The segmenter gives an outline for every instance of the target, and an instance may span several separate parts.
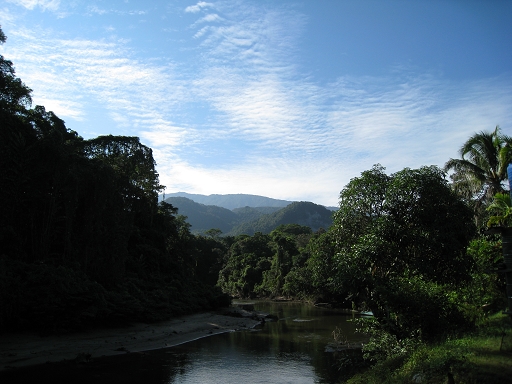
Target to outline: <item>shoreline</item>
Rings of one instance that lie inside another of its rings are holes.
[[[249,330],[260,324],[260,320],[255,319],[254,313],[231,307],[219,312],[208,312],[178,317],[165,321],[151,324],[139,323],[124,327],[109,329],[103,328],[61,335],[40,336],[34,333],[21,333],[0,335],[0,371],[15,369],[52,362],[74,361],[78,363],[83,363],[99,357],[119,355],[134,352],[141,352],[172,347],[218,334],[243,330]]]

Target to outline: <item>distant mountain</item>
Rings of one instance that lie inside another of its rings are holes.
[[[195,202],[190,199],[183,197],[170,197],[165,199],[165,202],[171,204],[178,209],[178,214],[187,216],[187,221],[191,226],[191,231],[194,233],[203,233],[203,232],[213,228],[218,228],[224,233],[229,232],[233,227],[239,224],[238,215],[232,211],[222,207],[211,205],[206,205]]]
[[[332,223],[332,212],[320,205],[308,202],[294,202],[283,208],[275,207],[244,207],[231,210],[218,206],[201,204],[184,197],[169,197],[164,200],[178,209],[178,213],[187,217],[187,221],[191,226],[192,233],[202,233],[213,228],[217,228],[227,235],[247,234],[252,235],[256,232],[269,233],[281,224],[298,224],[311,227],[314,232],[321,227],[327,229]]]
[[[292,203],[292,201],[280,200],[257,195],[243,194],[227,194],[223,195],[217,194],[208,195],[194,194],[190,194],[185,192],[169,193],[165,195],[166,199],[172,197],[185,197],[195,202],[207,205],[213,205],[232,210],[236,208],[251,207],[284,207]]]
[[[250,222],[243,223],[233,228],[230,233],[232,235],[245,234],[252,235],[257,232],[268,233],[281,224],[296,224],[309,226],[314,232],[321,228],[328,229],[332,224],[332,211],[323,206],[308,202],[295,202],[273,213],[264,215],[257,219]]]

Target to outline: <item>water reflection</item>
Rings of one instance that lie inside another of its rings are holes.
[[[260,302],[255,304],[255,310],[275,314],[279,317],[279,321],[266,323],[261,329],[217,335],[168,349],[143,353],[134,353],[118,356],[95,359],[89,364],[78,366],[73,363],[50,364],[6,373],[0,377],[3,382],[38,382],[37,378],[56,383],[146,383],[150,384],[245,383],[336,383],[339,373],[334,365],[333,353],[325,352],[326,345],[332,341],[332,332],[336,327],[341,328],[347,340],[354,342],[360,341],[360,336],[354,333],[354,323],[350,321],[351,315],[297,303],[282,303]]]

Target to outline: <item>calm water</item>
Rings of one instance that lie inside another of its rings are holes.
[[[297,303],[254,302],[256,310],[277,315],[280,319],[275,322],[268,322],[260,329],[222,334],[205,338],[176,347],[145,353],[133,353],[125,355],[95,359],[90,363],[79,366],[73,363],[48,364],[38,367],[0,374],[1,382],[32,383],[42,382],[63,383],[120,383],[177,384],[217,383],[227,384],[242,383],[337,383],[338,373],[332,352],[326,352],[326,347],[333,341],[332,332],[337,327],[342,330],[346,340],[356,343],[361,341],[361,336],[355,333],[351,315]]]

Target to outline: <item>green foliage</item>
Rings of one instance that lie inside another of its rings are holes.
[[[381,323],[374,317],[357,318],[357,332],[363,333],[369,336],[369,341],[363,345],[363,356],[366,360],[374,363],[391,359],[401,358],[415,349],[418,343],[418,340],[414,334],[409,335],[409,337],[399,339],[396,335],[392,334],[382,327]]]
[[[489,227],[493,226],[497,226],[508,227],[512,226],[512,205],[510,195],[509,193],[497,193],[493,198],[492,203],[487,207],[487,211],[489,211],[492,215],[489,219],[487,223]]]
[[[416,350],[411,355],[406,361],[400,370],[399,375],[413,377],[420,372],[424,380],[437,381],[448,379],[449,374],[453,378],[453,371],[464,369],[466,362],[466,357],[460,349],[448,349],[441,347],[428,347],[423,345]]]
[[[304,252],[308,255],[305,267],[310,277],[310,285],[307,293],[323,298],[328,301],[336,301],[335,297],[337,282],[335,275],[336,267],[334,255],[335,255],[335,242],[331,231],[314,234]]]
[[[495,194],[505,192],[503,181],[507,179],[507,166],[512,160],[512,154],[510,150],[512,143],[512,138],[503,134],[497,125],[494,131],[476,133],[465,142],[459,150],[461,159],[450,159],[445,165],[445,170],[454,172],[451,175],[453,189],[471,205],[474,210],[477,226],[483,226],[487,220],[485,208],[490,202]]]
[[[223,291],[237,297],[272,297],[284,295],[292,297],[305,297],[310,290],[310,276],[306,266],[308,255],[306,249],[312,234],[310,227],[293,224],[287,224],[279,226],[268,235],[257,232],[254,236],[240,235],[234,239],[225,258],[224,265],[219,274],[218,284]]]
[[[351,384],[362,383],[409,383],[413,382],[430,383],[444,383],[448,382],[475,384],[480,383],[497,383],[508,382],[512,374],[512,367],[510,363],[510,353],[512,349],[512,330],[509,317],[500,314],[490,318],[476,330],[466,334],[460,337],[433,344],[420,343],[409,349],[407,353],[395,355],[380,361],[367,370],[352,377],[346,382]]]
[[[471,279],[458,291],[461,297],[461,301],[475,308],[475,316],[477,320],[481,320],[486,313],[492,313],[497,311],[506,307],[505,284],[505,278],[504,274],[495,273],[503,263],[502,246],[501,240],[492,236],[482,236],[471,241],[468,248],[468,254],[473,258],[475,267],[471,273]]]
[[[441,171],[435,167],[426,167],[416,170],[405,169],[390,176],[385,175],[382,167],[376,165],[372,170],[364,172],[360,178],[353,179],[340,195],[340,208],[334,215],[334,222],[331,232],[336,244],[334,263],[337,273],[332,282],[332,289],[339,293],[344,293],[359,305],[366,305],[374,314],[382,329],[400,341],[416,335],[425,340],[431,339],[462,326],[467,326],[467,321],[456,303],[452,294],[458,285],[468,282],[474,261],[466,255],[466,247],[474,233],[470,210],[448,186]]]
[[[311,276],[310,272],[307,268],[303,267],[293,267],[286,275],[284,279],[284,283],[282,289],[282,293],[284,296],[293,297],[303,300],[308,299],[315,293],[311,287]]]
[[[216,237],[208,237],[199,235],[192,238],[191,243],[192,252],[190,257],[194,267],[194,273],[198,280],[212,286],[216,285],[219,277],[219,273],[223,265],[223,258],[229,247],[223,239],[218,237],[218,232],[215,231],[210,233]]]
[[[275,252],[271,264],[271,268],[263,273],[263,282],[258,286],[257,290],[267,296],[277,296],[281,295],[285,277],[290,270],[292,262],[292,254],[296,249],[293,237],[284,232],[275,230],[270,233],[271,245]]]
[[[237,297],[251,297],[255,295],[255,287],[261,283],[264,271],[270,268],[273,251],[270,245],[270,237],[257,232],[254,236],[242,235],[237,237],[227,253],[223,268],[219,273],[218,285],[225,292]]]
[[[301,225],[292,223],[293,224],[282,224],[276,227],[274,231],[272,232],[277,233],[281,233],[294,236],[305,235],[310,235],[313,233],[312,229],[308,226]]]

